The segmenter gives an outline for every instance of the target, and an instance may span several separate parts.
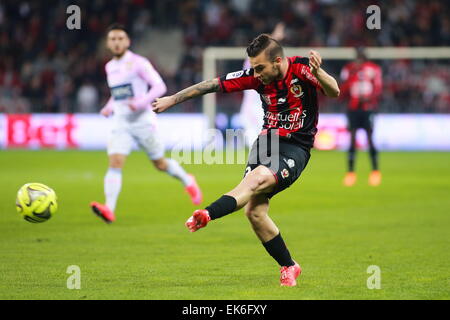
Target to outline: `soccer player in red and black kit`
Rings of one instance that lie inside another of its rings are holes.
[[[292,259],[278,228],[268,215],[269,199],[295,182],[307,164],[310,157],[310,149],[313,145],[318,117],[317,89],[330,97],[338,97],[340,92],[336,80],[321,68],[321,58],[318,52],[312,50],[309,57],[285,57],[282,48],[278,42],[265,33],[252,40],[247,50],[252,68],[231,73],[225,76],[202,82],[181,91],[174,95],[157,99],[153,104],[155,112],[162,112],[176,104],[198,96],[213,92],[232,92],[250,89],[256,90],[261,96],[261,100],[264,111],[264,127],[251,149],[244,177],[236,187],[202,210],[196,210],[186,223],[191,233],[206,226],[209,221],[217,219],[243,208],[256,234],[269,254],[281,265],[281,286],[295,286],[297,278],[301,272],[300,266]]]
[[[381,174],[378,167],[378,153],[373,141],[373,118],[382,90],[382,72],[380,67],[374,63],[367,60],[363,47],[357,48],[357,57],[355,62],[348,63],[341,71],[342,87],[342,94],[349,94],[349,99],[347,115],[348,119],[348,130],[350,131],[351,139],[348,155],[348,170],[343,182],[345,186],[353,186],[356,182],[356,174],[354,169],[356,150],[356,135],[357,129],[361,128],[366,130],[369,147],[369,152],[371,160],[372,171],[369,177],[369,184],[373,186],[378,186],[381,182]]]

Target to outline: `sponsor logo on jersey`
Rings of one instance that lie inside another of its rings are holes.
[[[306,117],[306,110],[302,110],[302,112],[288,113],[285,112],[281,113],[275,113],[268,111],[265,112],[264,117],[265,122],[269,127],[282,128],[288,130],[298,130],[302,128],[304,124],[304,120]],[[295,108],[297,109],[292,110],[299,110],[299,108]]]
[[[117,101],[118,100],[123,100],[134,97],[134,93],[132,87],[133,86],[129,83],[113,87],[110,88],[111,92],[111,96]]]
[[[284,97],[278,99],[278,104],[283,104],[288,100]]]
[[[228,80],[235,79],[240,77],[244,74],[244,70],[240,70],[242,71],[231,72],[233,73],[228,73],[226,76],[226,80]]]
[[[301,73],[303,75],[309,80],[313,82],[317,82],[317,80],[314,76],[310,71],[310,68],[306,66],[302,66]]]

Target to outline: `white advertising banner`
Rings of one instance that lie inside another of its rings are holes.
[[[111,124],[110,120],[96,114],[0,114],[0,148],[5,149],[14,148],[37,149],[45,148],[54,149],[71,149],[96,150],[105,149]],[[380,114],[375,117],[375,126],[374,137],[377,147],[381,150],[433,150],[450,151],[450,115],[401,114]],[[197,150],[204,146],[208,137],[206,117],[202,114],[164,114],[158,116],[158,125],[161,138],[167,149],[177,148],[187,150]],[[342,114],[321,114],[318,126],[319,131],[316,137],[315,148],[322,150],[346,150],[349,145],[349,134],[346,128],[347,124],[346,116]],[[367,139],[363,130],[359,130],[357,137],[357,145],[363,149],[367,147]]]
[[[42,148],[59,149],[79,149],[88,150],[105,149],[112,123],[111,120],[95,114],[0,114],[0,148],[15,148],[38,149]],[[158,116],[158,125],[159,135],[166,148],[170,149],[176,145],[182,149],[190,150],[193,141],[199,141],[201,149],[204,134],[207,128],[206,118],[200,114],[184,115],[172,114]]]
[[[433,115],[423,114],[377,114],[374,119],[374,142],[378,149],[383,150],[407,150],[411,151],[416,150],[421,150],[450,151],[450,115],[442,114]],[[345,150],[349,148],[350,140],[350,136],[347,130],[347,120],[345,114],[321,114],[319,118],[318,131],[315,142],[315,147],[324,150],[330,150],[334,149]],[[367,149],[367,140],[365,131],[361,129],[357,131],[357,146],[363,149]]]

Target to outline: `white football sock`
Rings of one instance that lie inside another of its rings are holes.
[[[172,159],[166,159],[167,163],[168,163],[167,172],[170,175],[182,181],[185,187],[186,186],[190,185],[192,183],[192,179],[185,171],[176,160]]]
[[[105,176],[104,181],[104,189],[107,207],[114,212],[116,205],[117,200],[121,190],[122,182],[122,170],[117,168],[109,168]]]

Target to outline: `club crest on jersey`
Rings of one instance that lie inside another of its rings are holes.
[[[295,160],[291,159],[287,159],[283,158],[284,162],[288,165],[289,168],[293,168],[295,165]]]
[[[294,84],[290,89],[291,93],[293,94],[295,98],[299,98],[303,96],[304,94],[304,93],[302,89],[301,85],[297,84]]]
[[[226,80],[235,79],[240,77],[244,74],[244,70],[240,70],[242,71],[231,72],[233,73],[228,73],[226,76]]]
[[[283,169],[281,172],[281,176],[284,178],[287,178],[289,175],[289,171],[287,169]]]

